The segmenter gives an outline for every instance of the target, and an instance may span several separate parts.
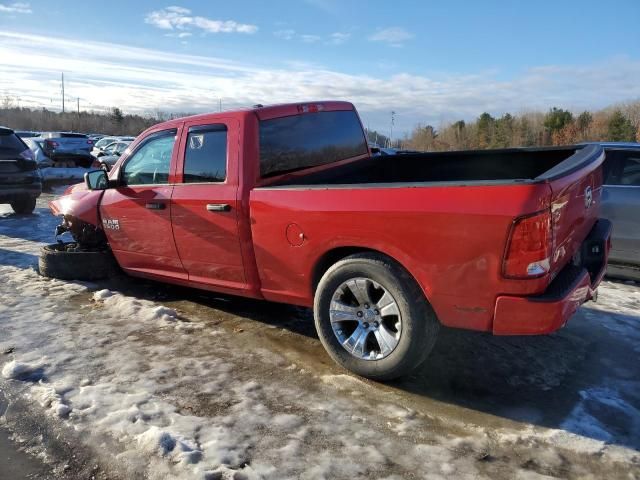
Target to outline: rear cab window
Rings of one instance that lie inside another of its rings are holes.
[[[264,120],[260,121],[259,129],[260,155],[260,176],[265,178],[304,169],[328,164],[368,154],[368,148],[362,127],[355,110],[340,110],[336,111],[320,111]]]

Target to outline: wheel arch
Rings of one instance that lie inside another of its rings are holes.
[[[422,292],[428,303],[431,304],[429,297],[429,289],[425,285],[421,283],[406,265],[395,256],[381,250],[373,248],[361,246],[340,246],[332,248],[321,255],[314,264],[311,275],[311,297],[314,297],[318,285],[322,277],[332,265],[351,255],[363,253],[369,253],[381,255],[386,257],[395,263],[405,271],[416,283]]]

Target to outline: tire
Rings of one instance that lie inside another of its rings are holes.
[[[10,204],[15,213],[20,214],[30,214],[34,211],[36,204],[36,197],[27,196],[21,197],[14,200]]]
[[[406,270],[390,258],[380,254],[365,253],[348,256],[330,267],[320,280],[314,297],[314,316],[316,329],[322,344],[335,362],[358,375],[375,380],[384,381],[407,375],[423,363],[434,346],[439,328],[439,323],[421,288]],[[353,286],[354,282],[362,287],[371,301],[366,310],[353,293],[347,282]],[[367,337],[362,343],[365,347],[359,353],[358,341],[350,351],[343,345],[355,337],[358,328],[358,338]],[[349,318],[345,321],[330,322],[332,314],[336,318]],[[384,305],[388,301],[387,292],[396,306]],[[354,307],[359,316],[354,323],[352,319]],[[342,315],[341,305],[346,305],[349,312]],[[387,341],[390,332],[394,339]],[[386,349],[382,347],[383,342],[387,344]],[[336,325],[336,333],[332,325]]]
[[[40,274],[46,277],[67,280],[96,280],[108,277],[117,272],[117,264],[110,250],[94,251],[87,251],[75,250],[76,243],[66,243],[64,244],[53,244],[42,247],[39,259],[39,268]]]

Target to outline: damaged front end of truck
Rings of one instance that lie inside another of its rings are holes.
[[[101,250],[107,247],[107,239],[100,222],[98,207],[103,191],[90,191],[82,184],[78,184],[67,189],[62,196],[50,202],[49,206],[52,214],[61,218],[62,222],[56,227],[55,236],[58,244],[62,244],[61,236],[68,232],[73,238],[75,245],[68,244],[72,248],[83,250]]]
[[[56,227],[55,233],[56,243],[42,247],[39,259],[39,268],[41,275],[48,277],[69,280],[95,280],[104,278],[109,276],[117,271],[117,265],[109,248],[106,236],[101,226],[99,211],[99,203],[103,192],[88,190],[84,184],[79,184],[68,188],[63,195],[49,203],[52,214],[61,218],[62,222]],[[66,242],[61,238],[64,233],[69,233],[74,241]]]

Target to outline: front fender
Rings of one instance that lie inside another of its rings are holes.
[[[87,190],[83,183],[71,187],[61,196],[49,203],[49,207],[53,215],[76,219],[99,228],[101,227],[98,213],[99,204],[103,191],[95,190]]]

